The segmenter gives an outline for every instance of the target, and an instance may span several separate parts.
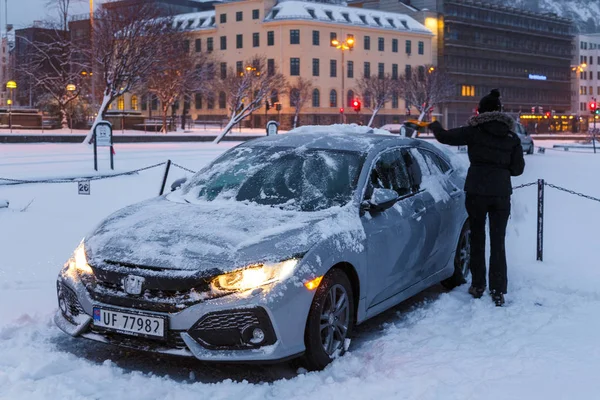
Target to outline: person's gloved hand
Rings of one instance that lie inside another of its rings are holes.
[[[420,128],[424,128],[428,127],[429,123],[430,122],[427,122],[415,120],[410,119],[405,122],[416,126]]]

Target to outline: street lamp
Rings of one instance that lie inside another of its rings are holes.
[[[73,92],[76,90],[76,85],[72,84],[68,84],[65,89],[69,92],[71,92],[71,97]],[[71,103],[70,122],[70,126],[71,134],[73,131],[73,122],[72,118],[74,110],[73,111],[73,106]],[[70,101],[71,102],[73,99],[70,100]]]
[[[341,103],[342,107],[340,108],[341,120],[342,123],[345,123],[345,116],[344,112],[345,100],[346,97],[344,84],[345,82],[344,59],[344,51],[347,50],[351,51],[354,47],[355,43],[354,37],[351,35],[347,35],[346,40],[342,41],[335,39],[331,39],[331,45],[335,47],[340,50],[342,54],[341,57]]]
[[[9,106],[9,127],[11,134],[12,132],[12,113],[13,93],[13,89],[17,89],[17,84],[14,80],[9,80],[6,84],[6,88],[9,89],[10,93],[9,94],[9,98],[7,102]]]

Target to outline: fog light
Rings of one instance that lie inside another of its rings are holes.
[[[252,337],[249,341],[253,344],[259,344],[263,342],[265,338],[265,334],[263,330],[259,328],[254,328],[252,332]]]

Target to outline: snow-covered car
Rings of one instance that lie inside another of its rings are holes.
[[[247,362],[285,360],[302,356],[307,368],[321,369],[346,350],[353,327],[440,281],[449,289],[463,283],[468,272],[469,229],[464,204],[465,169],[454,162],[454,155],[428,142],[386,134],[320,131],[316,126],[311,134],[305,126],[301,133],[259,138],[232,148],[195,175],[177,191],[124,208],[105,219],[81,243],[59,273],[57,282],[59,307],[54,322],[68,334],[113,344],[164,353],[194,356],[202,360]]]
[[[527,131],[523,125],[517,122],[516,127],[516,132],[521,141],[521,146],[522,144],[523,151],[530,155],[534,153],[534,142],[531,136]]]

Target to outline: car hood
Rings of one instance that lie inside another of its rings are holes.
[[[253,263],[278,261],[303,254],[315,244],[332,236],[340,237],[352,246],[359,246],[364,235],[357,211],[350,205],[317,212],[293,212],[265,206],[243,204],[231,201],[225,203],[207,202],[193,204],[170,201],[163,196],[124,208],[105,219],[84,241],[90,265],[95,266],[108,263],[129,264],[161,269],[191,271],[205,275],[237,269]]]

